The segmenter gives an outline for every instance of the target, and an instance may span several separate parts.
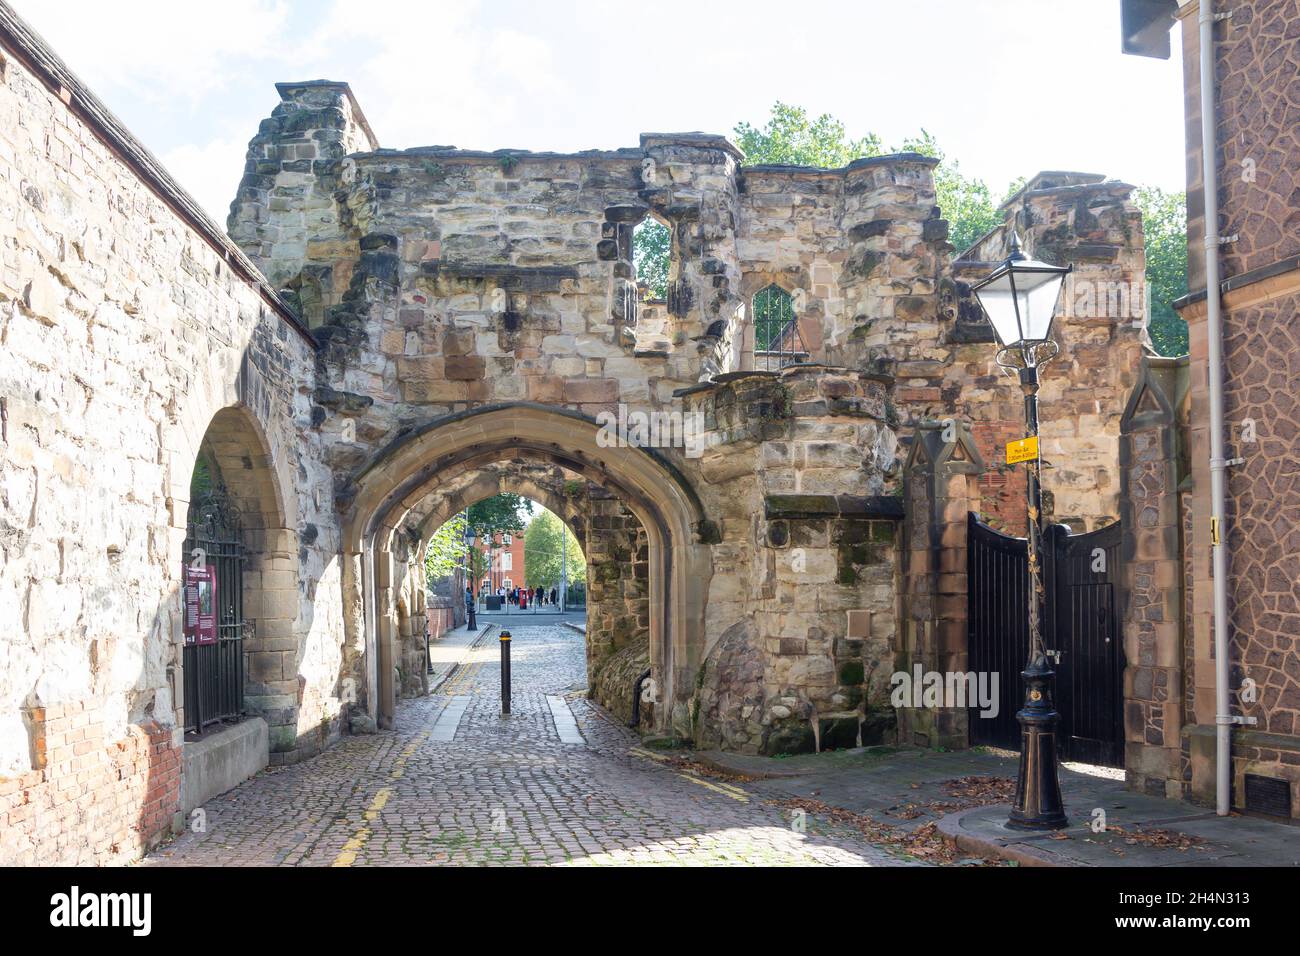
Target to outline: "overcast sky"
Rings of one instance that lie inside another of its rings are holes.
[[[482,149],[570,150],[634,146],[641,131],[730,131],[740,119],[760,124],[776,99],[840,117],[853,137],[875,131],[889,147],[924,126],[967,173],[984,178],[998,196],[1012,178],[1042,169],[1076,169],[1180,191],[1184,186],[1181,66],[1177,54],[1169,62],[1120,55],[1119,0],[780,0],[656,0],[649,4],[608,0],[389,0],[371,4],[350,0],[9,0],[61,56],[222,224],[240,176],[246,143],[277,102],[276,81],[324,78],[349,81],[382,146],[397,148],[437,144]]]

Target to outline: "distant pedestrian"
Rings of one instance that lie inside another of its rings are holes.
[[[550,602],[553,606],[558,604],[558,593],[557,589],[553,586],[550,592]]]

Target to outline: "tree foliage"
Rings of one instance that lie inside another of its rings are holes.
[[[1155,187],[1140,187],[1134,197],[1135,204],[1142,210],[1146,260],[1147,295],[1150,306],[1149,330],[1155,350],[1163,356],[1181,355],[1188,351],[1188,324],[1172,309],[1172,303],[1188,293],[1186,226],[1186,193],[1167,193]]]
[[[464,513],[458,513],[440,527],[431,537],[425,553],[426,579],[430,582],[439,580],[452,574],[456,567],[462,562],[467,550],[464,540],[464,534],[466,523]]]
[[[648,217],[636,227],[633,236],[633,256],[637,274],[638,283],[646,285],[648,297],[658,299],[667,298],[670,260],[671,234],[668,228],[653,218]]]
[[[468,509],[468,524],[480,539],[496,534],[514,532],[524,527],[533,513],[535,505],[531,500],[514,493],[505,492],[477,502]]]
[[[567,562],[569,583],[586,580],[586,562],[577,540],[560,518],[545,508],[529,524],[524,536],[525,560],[524,578],[527,586],[558,587],[562,576],[562,534],[567,538]]]
[[[845,166],[854,159],[879,155],[881,151],[880,140],[872,133],[856,140],[848,137],[843,123],[829,114],[823,114],[812,120],[804,108],[777,101],[773,106],[767,123],[760,128],[745,122],[738,123],[734,130],[738,145],[745,154],[747,165],[790,164],[832,168]]]

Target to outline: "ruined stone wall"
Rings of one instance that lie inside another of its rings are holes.
[[[1061,354],[1044,368],[1039,402],[1045,514],[1049,521],[1068,524],[1078,532],[1110,525],[1119,517],[1117,469],[1121,412],[1136,382],[1145,346],[1145,260],[1140,213],[1130,200],[1131,186],[1080,173],[1040,173],[1003,206],[1006,223],[986,236],[953,264],[954,284],[944,336],[948,344],[948,360],[939,368],[927,368],[933,383],[925,413],[935,418],[950,414],[973,424],[975,439],[989,470],[981,479],[982,511],[992,525],[1009,533],[1024,534],[1024,469],[1005,466],[1005,443],[1025,436],[1023,397],[1016,379],[995,364],[997,345],[970,288],[1006,256],[1010,230],[1016,230],[1028,255],[1054,264],[1071,266],[1053,331]]]
[[[752,311],[753,295],[772,284],[801,297],[797,304],[799,336],[811,362],[826,362],[826,338],[836,343],[845,337],[840,281],[845,253],[833,239],[839,236],[844,179],[839,171],[792,167],[746,167],[742,172],[738,250],[742,275],[740,292]],[[754,369],[754,332],[752,324],[747,322],[739,357],[739,369]]]
[[[334,250],[320,248],[321,237],[330,237],[345,227],[349,209],[337,203],[333,190],[342,174],[334,172],[334,163],[349,154],[378,147],[357,102],[345,85],[320,81],[295,84],[277,84],[281,99],[271,116],[264,120],[248,148],[244,172],[229,218],[229,235],[278,289],[287,285],[300,293],[306,314],[319,318],[322,303],[315,296],[322,285],[329,287],[332,276],[318,274],[321,268],[332,270],[338,258]]]
[[[164,835],[178,807],[183,717],[180,586],[192,470],[205,434],[245,515],[250,558],[245,593],[256,629],[248,646],[257,683],[248,705],[271,723],[272,747],[287,754],[324,743],[337,732],[341,601],[330,480],[307,422],[315,348],[249,267],[113,122],[101,105],[56,62],[32,60],[31,36],[0,35],[0,449],[0,618],[23,639],[6,641],[0,668],[0,861],[91,864],[130,860]]]
[[[936,161],[913,153],[857,160],[844,169],[827,170],[786,166],[761,166],[743,168],[738,241],[743,294],[748,303],[759,290],[774,283],[797,295],[799,330],[810,361],[869,368],[884,354],[901,363],[931,360],[940,341],[936,310],[939,277],[946,260],[947,223],[938,217],[932,174]]]
[[[609,493],[593,487],[589,502],[590,523],[585,545],[585,554],[588,565],[587,598],[587,655],[589,676],[598,671],[604,658],[647,634],[649,625],[647,548],[644,531],[636,517]]]
[[[670,403],[672,390],[699,379],[700,362],[695,347],[637,359],[627,329],[635,315],[635,293],[630,270],[631,227],[648,209],[636,194],[642,188],[640,151],[577,157],[466,153],[436,149],[361,153],[336,162],[317,161],[311,173],[283,170],[275,177],[308,196],[333,196],[334,213],[311,218],[299,246],[246,246],[253,257],[268,251],[267,271],[295,284],[321,341],[337,408],[355,417],[356,431],[343,433],[341,414],[324,424],[337,438],[331,460],[341,470],[357,465],[376,445],[408,424],[481,402],[525,400],[566,406],[593,414],[620,401],[640,406]],[[349,96],[335,86],[336,109],[313,109],[324,87],[282,87],[285,116],[324,116],[316,121],[341,122]],[[304,118],[266,144],[259,133],[249,151],[283,150],[319,133]],[[245,203],[232,213],[231,234],[242,238],[259,218],[274,217],[269,207]],[[259,176],[248,174],[240,196],[253,196]],[[267,203],[284,201],[278,192]]]
[[[699,463],[702,493],[719,522],[720,539],[713,546],[714,574],[708,596],[704,658],[691,708],[698,745],[781,753],[877,741],[886,731],[878,725],[895,648],[899,580],[894,525],[902,510],[898,500],[883,496],[886,473],[895,467],[897,447],[893,431],[884,420],[889,381],[842,369],[794,366],[780,374],[748,373],[693,390],[686,400],[706,418],[705,449]]]
[[[363,152],[303,167],[296,148],[349,116],[350,96],[342,85],[282,85],[281,124],[273,116],[250,146],[250,158],[281,156],[276,180],[309,197],[333,196],[334,212],[308,216],[302,249],[258,243],[247,250],[297,291],[321,341],[325,381],[316,394],[342,505],[348,503],[348,479],[402,432],[473,406],[528,401],[594,416],[622,405],[632,411],[689,411],[679,392],[741,365],[746,301],[759,274],[795,276],[828,318],[819,335],[849,356],[851,318],[837,305],[844,276],[829,265],[840,247],[836,230],[871,221],[878,225],[854,236],[867,259],[851,282],[858,299],[919,290],[900,276],[935,272],[933,253],[918,253],[923,218],[934,215],[929,159],[906,157],[789,179],[832,182],[833,213],[814,211],[815,229],[800,230],[803,251],[754,239],[765,229],[788,228],[778,216],[761,222],[737,172],[739,155],[723,138],[694,134],[644,135],[639,149],[565,156],[511,152],[484,154],[438,148]],[[703,645],[771,599],[756,582],[775,572],[754,559],[752,539],[765,490],[830,496],[879,494],[898,451],[880,386],[864,406],[861,385],[851,371],[841,377],[805,374],[790,427],[792,443],[717,466],[734,478],[748,471],[748,491],[715,490],[713,467],[688,458],[681,447],[657,448],[709,502],[720,534]],[[812,635],[798,621],[805,609],[758,617],[764,658],[785,646],[797,658],[825,660],[825,666],[772,664],[771,684],[803,699],[813,694],[819,713],[854,711],[862,693],[840,694],[836,664],[845,608],[865,603],[848,595],[871,588],[871,600],[891,607],[878,621],[887,636],[894,602],[892,559],[860,547],[865,580],[858,580],[849,542],[831,541],[824,525],[820,547],[835,558],[786,582],[810,609],[819,602],[806,584],[825,571],[845,577],[842,597],[817,609],[825,619]],[[627,517],[593,509],[589,531],[593,660],[627,645],[647,624],[645,544],[632,539]],[[673,229],[673,261],[668,300],[646,309],[654,325],[641,334],[631,258],[631,229],[651,212]],[[231,234],[250,237],[250,222],[291,221],[284,192],[233,208]],[[262,172],[251,164],[240,197],[256,198]],[[319,98],[328,91],[337,99],[323,114]]]
[[[730,375],[755,367],[749,310],[755,293],[773,282],[794,296],[808,359],[834,367],[762,384],[790,397],[784,442],[745,437],[755,421],[713,437],[722,449],[695,461],[676,447],[658,448],[701,497],[717,534],[700,655],[708,655],[734,626],[752,630],[752,641],[733,637],[734,654],[757,655],[766,690],[800,701],[790,713],[851,713],[867,695],[838,680],[848,610],[872,609],[880,629],[871,660],[882,661],[891,642],[899,574],[891,540],[848,540],[862,532],[820,525],[805,532],[826,565],[794,573],[780,568],[754,525],[769,495],[876,498],[898,489],[896,428],[955,413],[970,416],[984,445],[996,445],[1022,429],[1018,392],[994,372],[992,348],[958,335],[961,287],[949,277],[947,227],[935,202],[932,158],[911,154],[862,159],[841,170],[740,166],[741,156],[724,138],[699,134],[644,134],[637,149],[567,155],[427,149],[379,150],[345,84],[281,84],[281,103],[254,139],[230,230],[271,274],[295,290],[322,344],[323,383],[317,394],[342,507],[349,501],[349,480],[406,431],[476,406],[527,401],[583,413],[719,411],[693,394],[696,383],[718,379],[723,421],[734,412]],[[1078,386],[1067,396],[1050,380],[1043,396],[1070,431],[1060,448],[1059,515],[1093,526],[1114,520],[1113,475],[1101,459],[1117,452],[1106,403],[1117,404],[1141,331],[1117,332],[1111,325],[1070,327],[1065,350]],[[1052,191],[1073,185],[1038,179],[1008,214],[1029,237],[1060,258],[1128,276],[1141,273],[1141,235],[1125,187],[1100,186],[1092,178],[1066,197]],[[593,539],[593,661],[643,629],[644,585]],[[631,257],[632,229],[649,214],[667,224],[673,237],[668,296],[664,303],[638,303]],[[795,607],[783,615],[768,610],[773,582],[784,575]],[[734,740],[753,748],[768,734],[761,713]],[[828,603],[816,588],[822,574],[854,591]],[[897,387],[862,385],[863,372],[897,376]],[[846,570],[840,557],[856,548],[867,571]],[[612,556],[638,551],[630,541],[609,542]],[[979,253],[999,251],[1000,233],[988,237]],[[783,409],[786,399],[769,394],[758,402]],[[804,664],[781,663],[782,649]]]
[[[849,324],[836,332],[844,336],[828,352],[828,358],[841,364],[888,372],[898,378],[894,399],[902,408],[927,399],[912,392],[916,363],[930,363],[941,356],[938,317],[940,284],[947,267],[947,225],[934,201],[933,158],[912,154],[855,161],[847,168],[841,227],[847,254],[841,285]]]

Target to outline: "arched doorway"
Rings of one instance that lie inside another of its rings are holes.
[[[297,740],[298,658],[293,628],[299,613],[296,534],[290,529],[265,440],[252,414],[242,406],[228,406],[212,417],[197,450],[191,480],[186,529],[179,570],[183,589],[197,600],[200,596],[191,582],[208,581],[213,590],[212,633],[200,632],[197,621],[184,620],[178,699],[184,727],[191,736],[247,716],[262,716],[268,723],[271,751],[292,749]]]
[[[359,599],[348,624],[366,648],[366,710],[383,725],[391,724],[396,699],[392,676],[395,645],[394,542],[411,510],[431,497],[441,497],[454,476],[505,460],[551,463],[583,476],[609,490],[634,514],[645,531],[649,605],[650,663],[663,706],[655,708],[658,723],[685,722],[692,677],[702,651],[703,607],[711,572],[709,549],[698,540],[706,520],[697,495],[669,460],[650,449],[604,446],[597,422],[579,413],[528,403],[484,407],[435,420],[384,448],[354,480],[344,534],[345,587]]]

